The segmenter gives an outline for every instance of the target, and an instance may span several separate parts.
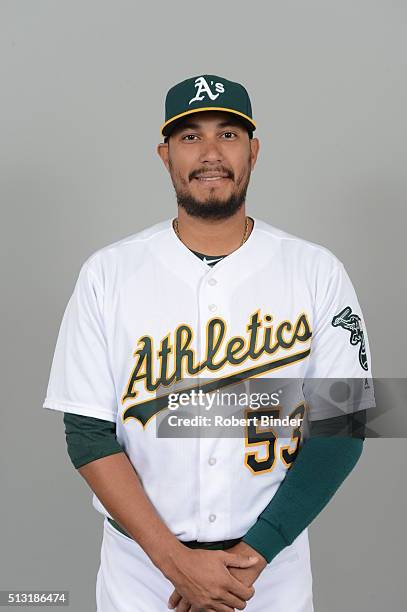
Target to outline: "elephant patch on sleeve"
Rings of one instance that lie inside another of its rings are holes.
[[[364,370],[368,370],[368,365],[365,342],[361,318],[356,314],[352,313],[352,310],[350,306],[346,306],[343,310],[333,317],[332,322],[332,326],[337,327],[341,327],[350,332],[350,345],[356,345],[360,344],[359,351],[359,361],[361,366]]]

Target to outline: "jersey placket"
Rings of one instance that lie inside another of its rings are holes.
[[[227,448],[229,439],[223,438],[220,430],[219,434],[213,426],[215,413],[219,413],[219,408],[213,408],[205,411],[205,406],[200,408],[200,413],[211,418],[211,434],[219,437],[206,437],[208,433],[208,427],[202,427],[199,442],[199,486],[198,493],[199,519],[197,539],[203,541],[215,541],[229,538],[230,520],[231,479]],[[207,336],[207,325],[209,320],[218,317],[230,322],[230,305],[227,292],[222,289],[222,283],[215,264],[201,280],[198,290],[198,321],[199,333],[197,339],[197,347],[200,356],[200,360],[205,359]],[[207,369],[200,373],[200,380],[208,382],[219,377],[220,372],[212,372]],[[222,269],[228,263],[224,260],[221,264]]]

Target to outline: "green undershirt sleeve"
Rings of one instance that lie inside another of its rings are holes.
[[[284,548],[291,543],[312,521],[326,505],[357,462],[362,451],[364,437],[360,433],[360,426],[351,433],[352,437],[340,435],[334,437],[340,423],[331,419],[324,421],[317,421],[311,429],[311,437],[305,442],[296,459],[273,498],[244,537],[244,541],[261,554],[269,563]],[[68,453],[72,462],[76,469],[94,460],[124,451],[117,440],[115,423],[105,420],[64,413],[64,421]]]
[[[315,422],[310,431],[311,435],[302,447],[295,461],[271,501],[258,518],[256,522],[244,536],[243,541],[256,550],[270,563],[281,550],[292,543],[301,532],[307,527],[326,505],[355,466],[362,452],[364,439],[364,429],[363,424],[365,411],[360,411],[355,418],[347,416]]]
[[[90,462],[103,457],[124,451],[116,437],[116,424],[110,421],[68,413],[64,413],[65,434],[68,454],[75,468],[77,469]]]

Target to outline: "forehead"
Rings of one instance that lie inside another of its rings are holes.
[[[211,129],[231,126],[238,127],[245,129],[243,124],[238,117],[230,113],[222,111],[204,111],[200,112],[194,113],[180,120],[174,128],[174,132],[189,128],[192,129]]]

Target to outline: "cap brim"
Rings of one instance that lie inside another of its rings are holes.
[[[256,123],[248,116],[236,110],[223,107],[205,107],[203,108],[198,108],[189,110],[175,116],[170,119],[164,123],[161,127],[161,135],[165,137],[168,136],[178,123],[185,117],[191,114],[199,112],[212,111],[221,111],[230,113],[236,115],[246,124],[249,129],[254,130],[256,129]]]

